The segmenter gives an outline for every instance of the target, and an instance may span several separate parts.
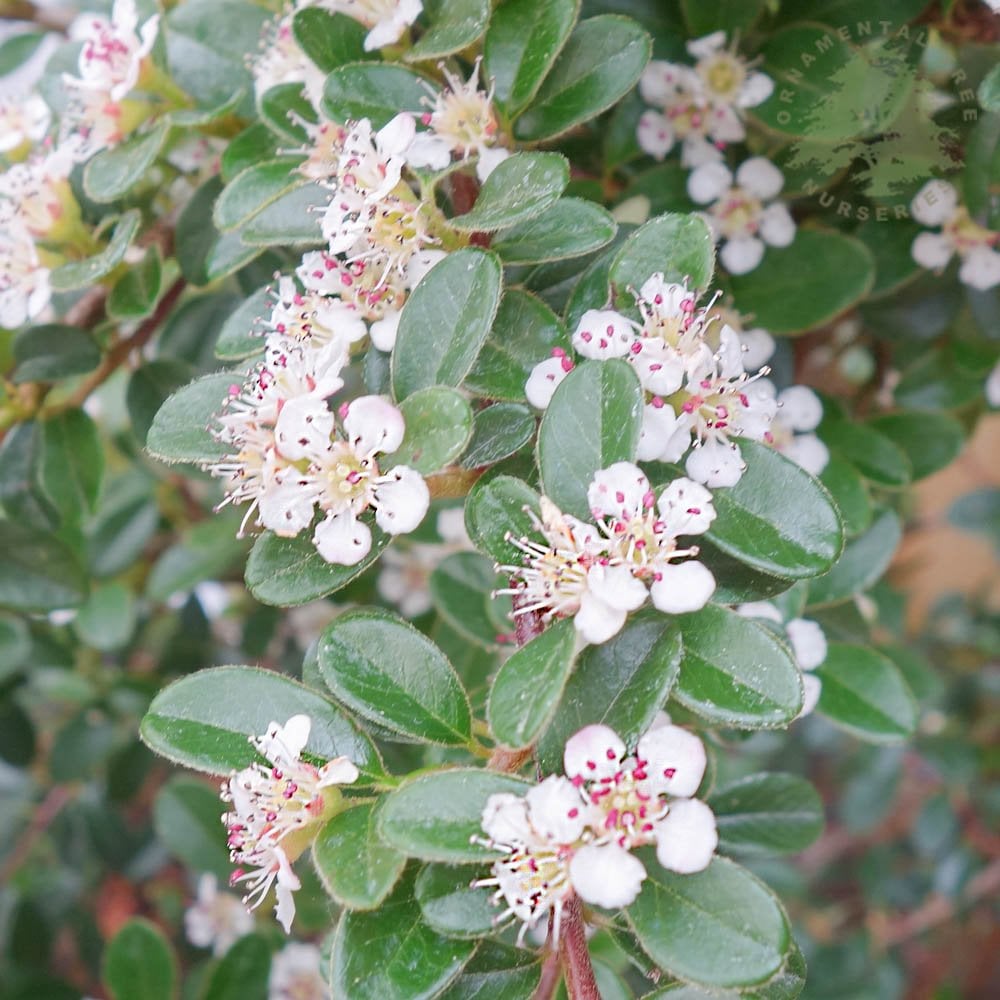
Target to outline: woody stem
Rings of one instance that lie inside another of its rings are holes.
[[[586,937],[581,902],[575,894],[571,894],[565,902],[562,915],[562,934],[559,947],[559,951],[567,992],[568,1000],[601,1000],[590,958]]]

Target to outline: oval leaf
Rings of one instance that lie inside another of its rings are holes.
[[[425,921],[435,930],[448,936],[463,937],[479,937],[492,933],[498,911],[492,900],[492,891],[470,888],[470,882],[482,872],[479,868],[463,868],[431,864],[422,869],[415,882],[415,894]]]
[[[196,380],[171,395],[157,412],[147,436],[146,446],[150,454],[164,462],[206,463],[219,460],[229,452],[230,446],[217,440],[210,431],[231,387],[242,385],[243,377],[240,373],[219,372]]]
[[[305,184],[305,180],[295,169],[301,157],[282,157],[248,167],[225,186],[213,206],[213,224],[222,232],[234,229],[246,222],[291,189]]]
[[[333,121],[342,122],[368,118],[375,129],[381,128],[400,112],[407,111],[419,115],[425,110],[424,101],[435,94],[435,90],[425,78],[402,66],[388,63],[359,62],[347,64],[334,69],[327,78],[321,105],[324,114]]]
[[[419,39],[405,55],[405,60],[413,62],[439,58],[464,49],[478,40],[484,34],[490,14],[490,0],[427,0],[424,5],[425,12],[429,15],[429,26]]]
[[[343,13],[333,13],[317,7],[309,7],[295,11],[292,27],[296,42],[323,73],[327,73],[347,63],[364,59],[364,41],[367,30],[360,22]]]
[[[528,264],[545,262],[580,256],[601,248],[613,239],[617,231],[617,224],[608,212],[592,202],[577,198],[561,198],[544,211],[528,221],[500,230],[491,242],[491,247],[506,264]]]
[[[169,120],[163,119],[148,132],[133,135],[117,146],[101,151],[88,162],[84,170],[83,185],[88,198],[100,203],[113,202],[125,195],[146,176],[157,157],[170,128]]]
[[[109,943],[102,962],[103,978],[113,1000],[173,1000],[177,977],[176,958],[164,934],[149,921],[134,917],[122,926]]]
[[[529,508],[538,513],[539,495],[522,481],[510,476],[498,476],[485,482],[478,482],[469,493],[466,504],[466,527],[475,546],[500,564],[519,564],[522,553],[506,539],[508,533],[516,538],[532,534],[533,524],[525,508]]]
[[[473,427],[473,414],[468,402],[458,391],[444,386],[435,386],[413,392],[399,406],[405,422],[405,434],[399,449],[379,463],[386,471],[397,465],[406,465],[425,475],[437,471],[457,459],[464,451],[472,435]]]
[[[64,264],[52,271],[50,278],[52,290],[56,292],[66,292],[90,287],[116,267],[123,259],[138,230],[140,222],[140,213],[133,208],[120,217],[115,226],[109,243],[101,252],[87,259]]]
[[[536,428],[536,418],[528,407],[516,403],[500,402],[475,412],[472,438],[461,458],[461,466],[472,469],[492,465],[517,452],[531,440]]]
[[[87,579],[76,554],[69,546],[48,532],[36,530],[18,522],[0,521],[0,550],[3,554],[0,564],[0,607],[29,612],[45,612],[77,606],[84,600],[87,590]]]

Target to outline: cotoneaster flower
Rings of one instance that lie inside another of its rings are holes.
[[[43,139],[47,132],[51,123],[51,111],[43,99],[37,94],[31,94],[15,99],[4,96],[0,101],[0,154],[9,154],[13,156]]]
[[[343,13],[364,25],[369,30],[364,43],[365,51],[374,51],[397,42],[421,14],[423,7],[421,0],[299,0],[297,7],[318,6],[335,13]]]
[[[10,221],[0,232],[0,328],[16,329],[39,316],[48,306],[51,299],[50,270],[41,261],[33,239],[22,227]]]
[[[939,232],[923,232],[915,238],[911,250],[914,260],[923,267],[940,272],[956,254],[960,261],[959,280],[969,286],[982,291],[1000,284],[1000,231],[987,229],[972,219],[966,207],[960,203],[958,192],[953,185],[938,179],[926,183],[914,198],[910,207],[913,218],[924,226],[940,228]]]
[[[254,82],[255,97],[258,101],[272,88],[281,84],[302,83],[307,99],[317,109],[322,96],[325,76],[300,47],[294,35],[292,15],[279,15],[265,26],[257,55],[250,60],[250,69]]]
[[[283,726],[272,721],[263,737],[251,737],[250,742],[268,764],[256,763],[232,775],[222,787],[222,799],[232,807],[222,818],[227,830],[231,859],[236,866],[229,882],[245,888],[244,904],[255,909],[275,885],[277,897],[276,916],[288,933],[295,913],[294,892],[301,884],[291,865],[311,843],[321,824],[339,807],[342,797],[337,785],[355,782],[359,770],[344,756],[318,767],[300,758],[311,730],[311,720],[305,715],[292,716]]]
[[[326,979],[322,969],[322,955],[319,948],[314,945],[298,942],[290,942],[272,957],[268,984],[268,1000],[329,1000],[330,994]]]
[[[0,175],[0,224],[8,225],[8,220],[15,219],[36,239],[57,242],[61,236],[70,234],[80,220],[80,211],[68,179],[74,165],[72,146],[61,145],[41,156],[33,157],[11,166]]]
[[[777,409],[763,440],[814,476],[820,476],[829,461],[829,449],[814,432],[823,418],[823,405],[816,393],[806,386],[794,385],[778,392],[769,380],[763,379],[757,383],[761,390],[773,394],[777,404]]]
[[[185,911],[184,922],[186,936],[193,945],[200,948],[211,948],[214,956],[220,957],[226,953],[236,941],[253,931],[255,923],[252,915],[238,897],[230,893],[219,891],[215,877],[210,874],[202,874],[199,880],[196,899]]]
[[[83,42],[78,64],[79,76],[74,81],[75,85],[84,89],[106,93],[112,102],[120,102],[138,83],[143,62],[151,51],[158,33],[159,15],[153,15],[140,26],[135,0],[115,0],[110,18],[96,17],[83,22],[84,27],[80,37]]]

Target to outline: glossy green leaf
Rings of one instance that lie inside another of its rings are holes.
[[[213,221],[216,227],[223,232],[233,229],[245,223],[263,209],[294,187],[300,186],[305,181],[295,168],[300,161],[299,157],[286,156],[248,167],[225,186],[213,206]]]
[[[634,86],[647,62],[651,51],[651,41],[647,33],[630,19],[613,15],[600,15],[578,23],[529,105],[515,123],[515,136],[524,142],[553,139],[609,108]]]
[[[401,400],[420,389],[436,385],[458,386],[471,368],[492,325],[499,304],[501,287],[501,268],[494,254],[467,247],[450,254],[436,264],[410,295],[403,309],[392,359],[392,384],[395,397]]]
[[[479,554],[471,552],[458,552],[444,557],[432,571],[429,583],[430,593],[437,611],[461,636],[481,646],[492,649],[497,647],[499,633],[513,628],[512,622],[504,624],[500,601],[492,597],[492,593],[501,583],[491,562]]]
[[[536,420],[532,411],[526,406],[515,403],[499,402],[477,411],[474,420],[472,437],[461,458],[461,465],[466,468],[478,468],[494,464],[517,452],[531,440],[536,428]]]
[[[101,151],[89,160],[83,172],[83,186],[88,198],[99,203],[113,202],[124,196],[134,187],[146,178],[162,147],[170,128],[169,121],[163,119],[148,131],[134,134],[118,145]]]
[[[26,63],[35,54],[46,37],[46,33],[42,31],[20,31],[5,38],[0,47],[0,76],[6,76]]]
[[[521,552],[505,538],[508,532],[515,538],[533,534],[532,522],[525,507],[538,511],[539,495],[522,481],[510,476],[498,476],[495,478],[478,482],[470,492],[466,504],[466,527],[475,546],[501,564],[520,564]]]
[[[84,644],[94,649],[110,653],[127,645],[136,627],[137,613],[132,591],[121,583],[106,583],[92,589],[86,601],[80,608],[73,622],[73,628]]]
[[[246,666],[224,666],[196,672],[167,685],[153,700],[140,726],[141,739],[155,752],[181,765],[212,774],[223,775],[244,768],[258,758],[247,738],[264,734],[272,720],[284,725],[295,714],[307,714],[313,723],[304,753],[321,762],[346,755],[361,771],[360,785],[383,777],[382,765],[374,745],[330,701],[303,685],[277,673]]]
[[[765,0],[724,0],[708,5],[695,0],[681,0],[681,7],[685,21],[693,38],[700,38],[718,30],[725,30],[728,34],[745,32],[759,16],[765,7]]]
[[[305,184],[287,190],[255,215],[237,232],[229,234],[240,239],[243,246],[256,247],[310,247],[323,243],[319,213],[329,200],[329,192],[318,184]]]
[[[128,379],[125,402],[134,436],[141,445],[145,445],[151,427],[159,410],[171,395],[190,384],[191,368],[189,364],[174,358],[161,357],[141,365],[132,372]]]
[[[617,231],[617,225],[607,211],[592,202],[577,198],[561,198],[536,217],[499,231],[491,242],[491,247],[506,264],[525,264],[545,262],[579,256],[596,250],[610,242]]]
[[[102,963],[102,977],[113,1000],[172,1000],[178,975],[176,958],[163,932],[148,920],[134,917],[122,926],[108,944]]]
[[[965,433],[961,424],[954,418],[946,414],[924,411],[908,410],[876,416],[868,421],[867,425],[888,438],[905,454],[910,464],[913,479],[918,480],[937,472],[951,463],[960,454],[965,442]]]
[[[465,380],[466,387],[479,394],[494,399],[521,401],[525,399],[524,386],[534,366],[551,356],[552,350],[557,347],[567,352],[571,350],[570,339],[562,322],[546,304],[528,292],[512,289],[504,293],[490,331],[471,370]]]
[[[490,15],[490,0],[427,0],[423,8],[429,22],[427,29],[404,56],[407,61],[414,62],[435,59],[458,52],[476,42],[484,34]]]
[[[219,372],[198,379],[171,395],[158,411],[149,430],[146,445],[149,453],[162,461],[196,463],[215,461],[228,454],[230,446],[218,441],[211,432],[215,417],[219,414],[232,386],[239,386],[243,380],[242,374],[228,372]]]
[[[760,265],[748,274],[732,276],[730,280],[736,307],[741,313],[754,315],[757,324],[775,334],[795,334],[820,326],[857,303],[869,292],[875,280],[875,263],[872,254],[862,242],[852,237],[828,231],[800,229],[791,245],[784,248],[769,247]]]
[[[386,612],[371,609],[351,612],[337,618],[323,633],[318,645],[319,668],[324,681],[337,699],[362,717],[410,738],[445,745],[465,745],[471,738],[471,718],[468,699],[455,672],[439,649],[411,625]]]
[[[251,933],[237,940],[212,970],[206,985],[202,1000],[268,1000],[268,981],[272,962],[271,941],[262,933]]]
[[[459,975],[443,993],[439,995],[439,1000],[531,1000],[540,981],[541,964],[532,951],[513,947],[494,940],[485,940],[480,943],[475,953]]]
[[[326,890],[339,904],[350,909],[373,910],[388,896],[405,867],[405,857],[380,841],[375,828],[375,803],[365,802],[340,811],[328,821],[313,843],[312,854],[314,863]]]
[[[734,487],[713,491],[713,500],[717,515],[707,536],[718,548],[755,569],[772,575],[794,579],[813,577],[829,570],[843,548],[843,527],[830,497],[814,478],[776,451],[756,442],[740,440],[740,448],[747,467],[739,482]]]
[[[880,220],[876,218],[863,222],[852,234],[866,244],[875,259],[876,277],[870,294],[871,298],[886,296],[897,290],[921,273],[920,265],[913,259],[911,249],[914,238],[922,231],[918,224],[908,220]]]
[[[383,840],[409,856],[455,864],[493,860],[497,854],[469,841],[471,836],[483,836],[481,824],[482,812],[490,795],[504,793],[523,795],[530,785],[521,779],[483,769],[458,768],[432,772],[409,779],[384,798],[378,814],[378,830]]]
[[[827,657],[815,673],[823,685],[817,710],[840,727],[863,739],[876,742],[896,742],[911,736],[916,726],[918,714],[916,702],[895,664],[885,656],[868,647],[837,642],[829,643]]]
[[[342,122],[368,118],[375,129],[381,128],[400,112],[407,111],[418,115],[425,110],[424,101],[436,91],[424,77],[400,65],[385,63],[356,62],[344,65],[333,70],[327,78],[321,107],[325,115],[335,121]]]
[[[379,463],[386,471],[397,465],[408,466],[425,475],[443,468],[458,458],[464,451],[472,435],[473,427],[473,414],[468,402],[458,391],[444,386],[432,386],[415,392],[404,399],[399,408],[405,422],[405,433],[400,448]]]
[[[96,424],[83,410],[69,410],[45,421],[41,426],[41,448],[38,472],[43,490],[59,510],[65,523],[79,522],[84,515],[95,510],[103,476],[104,466],[104,452]]]
[[[142,260],[123,275],[116,283],[109,294],[107,302],[107,311],[110,316],[117,319],[137,319],[145,317],[152,312],[160,293],[162,276],[162,264],[158,248],[154,246],[147,250]]]
[[[848,460],[868,479],[877,484],[889,487],[898,487],[908,484],[912,475],[912,468],[906,454],[889,437],[870,427],[859,425],[828,411],[819,429],[819,434],[832,452]]]
[[[567,619],[555,623],[510,656],[502,665],[493,682],[487,705],[487,718],[491,729],[498,742],[513,748],[528,746],[534,742],[555,712],[573,665],[576,635],[572,620]]]
[[[809,607],[840,603],[865,590],[882,577],[888,567],[901,539],[901,525],[898,517],[892,510],[883,510],[865,532],[848,541],[842,556],[830,572],[810,583],[809,592]]]
[[[508,0],[494,10],[484,42],[484,76],[494,81],[496,101],[513,116],[534,97],[566,41],[575,23],[579,7],[579,0]]]
[[[681,705],[716,724],[748,729],[783,726],[796,717],[802,706],[802,687],[799,670],[786,646],[764,627],[720,606],[709,605],[700,611],[679,617],[684,646],[680,677],[672,695]]]
[[[646,610],[630,617],[621,631],[605,644],[587,647],[579,656],[566,684],[553,719],[539,743],[538,755],[545,772],[561,772],[565,744],[569,737],[586,725],[600,723],[610,726],[629,744],[634,744],[664,705],[677,677],[682,655],[681,635],[672,619],[652,610]]]
[[[415,895],[426,923],[436,931],[451,937],[480,937],[492,933],[499,911],[492,901],[492,891],[486,888],[471,889],[470,882],[482,873],[477,867],[456,867],[432,864],[422,869],[415,882]]]
[[[742,778],[714,790],[707,800],[715,813],[721,851],[747,855],[794,853],[808,847],[822,832],[824,823],[823,803],[813,786],[804,779],[791,774],[761,773]]]
[[[628,918],[644,950],[664,971],[692,982],[713,987],[753,985],[769,978],[781,967],[792,942],[785,915],[778,900],[764,884],[733,862],[716,857],[704,871],[689,875],[677,875],[661,868],[651,850],[642,852],[648,877],[637,900],[628,909]]]
[[[99,253],[83,260],[66,263],[52,271],[50,281],[54,292],[66,292],[90,287],[114,269],[123,259],[138,230],[140,222],[140,213],[133,209],[122,215],[115,224],[111,237],[106,247]]]
[[[295,12],[292,25],[295,40],[305,53],[322,72],[328,73],[342,65],[364,59],[364,41],[367,31],[364,25],[344,13],[334,13],[318,7],[306,7]]]
[[[197,523],[176,542],[162,552],[156,560],[146,580],[146,596],[153,601],[166,602],[175,594],[188,591],[201,582],[222,576],[245,559],[248,541],[238,535],[242,513],[229,509],[225,514]]]
[[[233,869],[224,837],[219,835],[222,829],[221,818],[224,809],[215,786],[188,777],[174,776],[158,792],[153,809],[153,821],[157,836],[169,852],[192,871],[198,873],[206,872],[214,875],[220,883],[225,883]]]
[[[961,408],[981,398],[983,390],[983,374],[970,371],[958,364],[951,350],[944,348],[924,351],[905,370],[894,391],[894,397],[897,405],[908,408],[931,410],[952,410]]]
[[[714,243],[706,224],[696,216],[671,213],[652,219],[629,236],[615,255],[610,268],[609,277],[612,284],[616,303],[621,307],[634,306],[634,295],[653,274],[662,273],[666,281],[683,282],[704,289],[710,284],[714,267]]]
[[[266,531],[256,541],[248,559],[245,574],[245,582],[252,595],[262,603],[280,607],[287,607],[305,604],[326,596],[345,586],[376,561],[391,538],[374,525],[369,525],[372,531],[372,547],[368,554],[354,566],[347,566],[328,563],[317,553],[309,533],[305,532],[293,538],[283,538]]]
[[[101,361],[101,352],[90,333],[80,328],[55,324],[47,324],[41,326],[29,327],[19,333],[13,345],[13,353],[16,366],[10,379],[17,384],[33,381],[49,381],[64,377],[91,372]]]
[[[984,77],[977,91],[978,100],[984,109],[990,112],[1000,112],[1000,64],[998,64]]]
[[[588,521],[590,508],[587,498],[587,490],[596,472],[620,461],[634,461],[641,425],[643,394],[634,370],[625,362],[616,359],[604,362],[585,361],[572,370],[557,388],[542,418],[538,435],[538,460],[543,492],[564,512]]]
[[[765,982],[753,987],[738,989],[703,988],[694,984],[677,981],[662,989],[643,995],[642,1000],[796,1000],[802,992],[806,977],[806,961],[793,939],[781,969]]]
[[[449,220],[449,226],[463,232],[490,232],[520,224],[538,217],[556,203],[569,180],[569,164],[564,157],[557,153],[523,152],[512,155],[500,162],[490,174],[480,190],[474,206],[470,211]]]
[[[215,345],[215,353],[218,358],[228,361],[240,361],[260,353],[264,347],[263,335],[264,331],[264,321],[269,313],[274,299],[271,285],[259,289],[247,298],[227,320],[222,327]]]
[[[423,922],[419,905],[413,897],[412,876],[403,879],[376,913],[345,911],[338,924],[332,951],[331,990],[334,996],[349,997],[353,1000],[431,1000],[457,975],[474,950],[474,942],[442,937]]]
[[[826,466],[818,478],[829,492],[840,514],[844,527],[845,535],[850,538],[865,530],[872,521],[872,505],[868,490],[860,474],[852,464],[838,454],[832,454]]]
[[[79,605],[86,596],[87,582],[77,554],[64,543],[49,533],[10,521],[0,521],[0,550],[3,554],[0,564],[0,607],[19,611],[46,612]]]
[[[260,119],[274,132],[280,143],[289,144],[289,152],[294,149],[307,149],[313,146],[303,122],[316,124],[317,118],[315,109],[306,95],[303,85],[298,82],[278,83],[270,87],[258,100]]]

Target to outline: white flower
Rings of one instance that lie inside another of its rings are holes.
[[[1000,232],[985,228],[972,219],[966,207],[960,204],[958,193],[950,183],[933,179],[924,185],[911,203],[911,213],[915,220],[926,226],[942,227],[939,233],[922,233],[915,238],[911,250],[914,260],[923,267],[933,270],[942,270],[955,254],[960,258],[959,278],[963,283],[979,290],[986,290],[1000,284]]]
[[[199,878],[196,901],[184,912],[184,925],[187,938],[195,947],[210,948],[216,957],[224,955],[235,942],[253,930],[255,920],[237,896],[224,892],[219,892],[215,876],[205,873]]]
[[[254,82],[255,95],[258,101],[272,88],[282,84],[299,83],[304,86],[307,99],[315,108],[319,107],[325,81],[325,76],[300,47],[293,33],[292,16],[279,16],[265,26],[258,56],[252,59],[250,66]]]
[[[41,263],[33,239],[20,226],[7,223],[6,231],[0,232],[0,328],[16,329],[35,318],[47,308],[51,299],[50,270]]]
[[[986,381],[984,389],[985,396],[989,405],[993,407],[1000,407],[1000,361],[991,371]]]
[[[79,77],[73,82],[81,88],[106,93],[112,102],[120,102],[138,83],[142,62],[151,51],[158,32],[159,14],[151,17],[139,28],[135,0],[115,0],[110,19],[95,16],[86,22],[82,35],[83,46],[79,58]]]
[[[634,338],[632,326],[628,320],[613,310],[588,310],[582,315],[572,336],[573,347],[581,356],[592,359],[603,360],[610,358],[620,358],[627,355]]]
[[[825,444],[816,434],[812,433],[822,420],[823,412],[822,403],[816,393],[806,386],[794,385],[783,390],[775,396],[778,408],[770,423],[770,428],[764,436],[765,441],[814,476],[820,475],[829,461],[829,452]],[[757,384],[759,390],[774,395],[774,387],[768,380],[762,379]]]
[[[268,1000],[329,1000],[330,995],[327,983],[321,967],[321,952],[315,945],[289,941],[272,959],[268,985]]]
[[[272,885],[276,885],[277,899],[276,913],[279,921],[288,933],[295,913],[294,893],[301,885],[291,865],[308,846],[320,824],[341,801],[336,785],[355,782],[359,770],[345,757],[336,758],[318,768],[300,758],[308,739],[312,721],[306,715],[295,715],[282,726],[272,721],[265,735],[249,741],[270,765],[255,763],[231,776],[222,789],[222,797],[233,809],[223,816],[232,861],[238,866],[231,877],[231,885],[244,885],[247,891],[242,901],[253,909],[262,902]]]
[[[332,12],[344,13],[370,29],[364,44],[365,51],[373,51],[397,42],[419,16],[423,8],[421,0],[317,0],[298,0],[297,7],[319,6]]]
[[[341,349],[346,353],[347,346],[364,338],[369,331],[355,303],[334,295],[326,295],[309,290],[300,292],[291,278],[283,277],[279,280],[274,307],[264,328],[270,348],[287,350],[303,344],[311,349],[320,349],[333,342],[343,345]]]
[[[51,122],[51,113],[48,106],[42,98],[34,93],[17,99],[9,98],[0,99],[0,154],[10,153],[27,144],[37,143],[45,136]]]
[[[718,31],[687,43],[688,52],[698,60],[694,70],[700,79],[706,96],[715,109],[733,110],[734,114],[739,110],[758,106],[769,98],[774,88],[774,82],[766,74],[749,69],[747,62],[735,54],[735,41],[727,50],[724,31]],[[738,138],[745,138],[742,133]]]
[[[60,222],[71,223],[79,219],[79,210],[68,179],[74,165],[72,147],[63,144],[42,156],[37,156],[11,166],[0,175],[0,224],[6,226],[14,222],[21,225],[34,238],[55,237]]]
[[[754,157],[743,162],[734,176],[722,162],[707,163],[698,167],[689,175],[687,185],[689,195],[694,202],[709,205],[704,215],[717,241],[723,243],[719,258],[731,274],[745,274],[755,269],[762,259],[766,245],[778,247],[788,246],[795,237],[795,224],[784,203],[772,201],[780,191],[784,182],[781,172],[764,157]]]

